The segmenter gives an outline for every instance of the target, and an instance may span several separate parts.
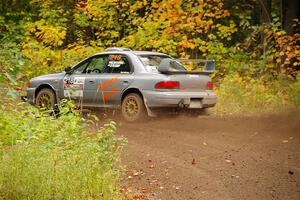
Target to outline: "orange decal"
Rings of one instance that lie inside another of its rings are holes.
[[[118,93],[119,93],[119,91],[117,87],[116,88],[115,83],[119,81],[120,78],[118,77],[114,77],[104,82],[100,85],[98,86],[98,90],[101,92],[103,92],[103,97],[102,97],[104,102],[109,101],[110,98],[114,96]],[[111,85],[112,88],[108,90],[107,87],[108,89]]]
[[[120,78],[118,77],[114,77],[104,82],[100,85],[98,86],[98,90],[102,92],[107,88],[110,86],[112,86],[117,82],[118,82]]]
[[[103,100],[104,102],[109,101],[110,98],[116,95],[119,91],[117,89],[115,90],[109,91],[104,93],[103,96]]]

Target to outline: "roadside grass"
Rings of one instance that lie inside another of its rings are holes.
[[[65,104],[60,106],[61,112],[59,117],[55,117],[47,115],[26,103],[18,103],[11,101],[0,106],[0,200],[13,199],[112,199],[122,199],[122,195],[118,187],[118,181],[121,170],[118,162],[122,146],[124,145],[124,139],[115,137],[116,124],[113,122],[106,123],[99,131],[90,132],[87,128],[87,121],[80,116],[70,112],[70,108]]]
[[[245,79],[245,77],[242,77],[237,74],[233,74],[225,77],[220,86],[215,88],[218,99],[216,106],[211,110],[217,115],[225,115],[229,114],[246,115],[260,114],[285,111],[292,109],[300,109],[300,78],[294,81],[286,80],[274,80],[266,82],[261,79]]]

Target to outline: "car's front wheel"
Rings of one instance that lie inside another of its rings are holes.
[[[123,99],[121,108],[122,110],[122,114],[125,120],[132,122],[140,120],[144,118],[146,114],[146,110],[142,97],[138,94],[134,93],[130,93]]]
[[[46,110],[49,111],[55,112],[55,107],[56,101],[55,94],[52,89],[47,88],[43,88],[45,89],[40,90],[37,95],[36,98],[36,105],[41,108]]]

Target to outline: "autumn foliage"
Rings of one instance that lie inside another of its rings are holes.
[[[72,66],[84,58],[109,47],[120,46],[138,50],[158,51],[180,58],[196,58],[213,59],[217,61],[217,70],[212,76],[216,84],[216,90],[220,89],[222,83],[230,78],[237,79],[233,82],[242,80],[240,84],[245,87],[251,81],[257,81],[267,88],[274,81],[279,80],[290,81],[281,87],[291,86],[298,81],[300,61],[299,42],[300,38],[299,33],[288,34],[283,30],[283,26],[280,21],[280,7],[273,2],[274,8],[270,17],[271,23],[267,24],[260,24],[258,17],[259,3],[255,0],[227,1],[221,0],[93,0],[16,0],[2,5],[0,17],[0,47],[0,81],[8,82],[16,88],[21,88],[21,82],[26,83],[29,78],[51,72],[61,71],[67,66]],[[278,92],[276,88],[273,93],[275,97]],[[295,25],[299,24],[295,20]],[[228,91],[233,94],[237,93]]]

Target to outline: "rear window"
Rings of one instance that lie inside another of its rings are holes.
[[[169,56],[159,55],[141,55],[137,56],[139,57],[145,67],[147,71],[154,72],[158,72],[158,67],[163,59],[167,58],[171,58]],[[171,62],[170,68],[176,71],[178,70],[181,71],[186,71],[186,68],[182,65],[176,61],[174,60],[176,62]]]

